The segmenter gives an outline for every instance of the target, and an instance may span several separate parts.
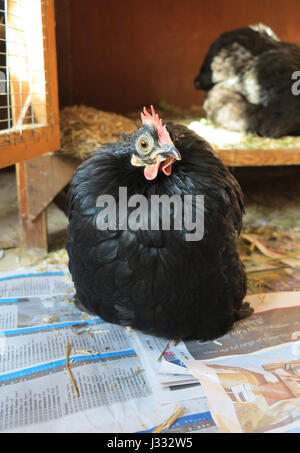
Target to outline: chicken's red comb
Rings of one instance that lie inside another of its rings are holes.
[[[155,128],[157,132],[159,140],[161,144],[172,144],[172,142],[166,127],[167,126],[163,125],[162,121],[159,117],[159,116],[155,111],[155,110],[152,104],[151,107],[152,117],[150,114],[144,106],[143,111],[141,114],[142,123],[150,126]]]

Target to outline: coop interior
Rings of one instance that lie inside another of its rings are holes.
[[[242,230],[238,240],[239,253],[247,274],[247,296],[259,296],[266,293],[290,293],[300,291],[300,134],[289,134],[276,138],[263,136],[250,132],[231,130],[216,124],[207,116],[204,106],[205,92],[196,88],[194,82],[210,46],[223,32],[262,23],[270,27],[282,41],[300,45],[299,15],[300,5],[298,0],[254,0],[248,1],[224,0],[165,0],[161,2],[143,2],[135,0],[90,0],[86,3],[79,0],[0,0],[0,272],[6,273],[36,266],[44,271],[67,267],[68,257],[65,250],[68,222],[66,200],[69,185],[78,166],[103,144],[120,140],[122,133],[131,134],[141,126],[141,110],[152,105],[162,120],[183,124],[210,143],[216,153],[238,181],[244,194],[245,208]]]

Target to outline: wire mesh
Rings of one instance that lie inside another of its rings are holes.
[[[34,135],[40,136],[48,131],[45,126],[53,124],[52,100],[48,89],[49,79],[49,49],[47,23],[47,0],[0,0],[0,145],[15,144],[30,138]],[[32,135],[24,134],[25,130],[32,130]]]

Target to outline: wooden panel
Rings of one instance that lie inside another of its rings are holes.
[[[47,246],[46,215],[46,209],[56,195],[68,184],[72,177],[75,169],[79,163],[70,159],[62,159],[55,155],[45,155],[21,162],[16,165],[20,223],[21,227],[23,244],[25,248],[38,248],[46,250]]]
[[[22,243],[25,249],[38,249],[47,250],[47,236],[46,215],[46,211],[43,211],[34,221],[29,218],[29,191],[27,162],[23,161],[16,165],[16,170],[18,193],[19,213],[22,235]]]
[[[70,15],[71,7],[71,0],[55,0],[55,13],[56,25],[57,47],[57,61],[58,71],[59,89],[60,87],[59,93],[62,105],[73,105],[73,89],[72,66],[72,40],[71,19]]]
[[[80,163],[69,159],[63,159],[55,155],[43,155],[27,161],[27,178],[29,199],[28,200],[28,217],[33,220],[51,203],[53,199],[70,181],[73,175],[74,171]]]
[[[45,128],[39,128],[32,131],[27,130],[22,132],[23,141],[18,143],[14,143],[14,136],[18,134],[18,133],[11,134],[9,138],[11,144],[4,145],[0,146],[0,168],[5,167],[50,151],[58,150],[60,146],[60,130],[58,125]],[[2,138],[0,133],[0,142]]]
[[[244,166],[269,166],[292,165],[300,165],[300,148],[291,149],[229,149],[224,150],[218,149],[214,150],[226,165],[235,167]]]
[[[59,125],[59,108],[58,89],[57,66],[56,40],[55,21],[54,0],[46,0],[46,14],[47,19],[46,26],[47,46],[46,50],[48,55],[46,69],[47,69],[46,78],[46,82],[49,92],[47,95],[47,105],[48,125],[53,126],[53,134],[55,138],[56,147],[48,150],[49,151],[59,150],[60,146]]]
[[[89,0],[85,3],[80,0],[56,0],[59,85],[61,106],[82,103],[110,111],[125,113],[164,99],[168,102],[182,107],[194,104],[201,104],[203,100],[203,93],[195,89],[193,83],[205,55],[211,43],[224,31],[259,22],[263,22],[272,27],[281,39],[300,43],[300,29],[299,24],[300,4],[299,0],[186,0],[169,0],[148,2],[135,0]]]

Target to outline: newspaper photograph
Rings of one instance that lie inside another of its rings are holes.
[[[143,358],[151,376],[152,376],[151,382],[153,392],[158,403],[163,404],[175,401],[187,400],[196,398],[205,398],[204,392],[198,380],[194,377],[180,360],[180,350],[170,342],[168,340],[144,334],[140,332],[134,332]]]
[[[208,399],[210,408],[214,418],[221,431],[228,432],[286,432],[290,429],[300,429],[300,332],[299,328],[300,314],[300,292],[266,293],[263,297],[251,296],[251,305],[255,307],[257,311],[248,319],[238,322],[232,332],[214,342],[200,344],[196,342],[185,342],[185,356],[182,361],[188,369],[200,382]]]
[[[292,429],[300,431],[299,399],[300,393],[300,292],[292,292],[270,293],[247,297],[247,299],[255,309],[255,313],[251,317],[236,323],[232,331],[214,341],[203,342],[199,341],[185,341],[175,345],[164,339],[152,338],[141,333],[137,333],[143,352],[156,378],[153,390],[163,401],[166,390],[177,389],[185,393],[187,388],[200,384],[199,390],[208,398],[208,404],[214,419],[221,432],[257,432],[280,431],[287,432]],[[158,362],[159,353],[162,356]]]

